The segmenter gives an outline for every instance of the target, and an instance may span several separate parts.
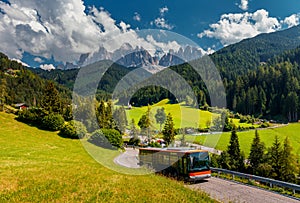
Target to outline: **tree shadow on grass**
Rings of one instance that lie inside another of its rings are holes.
[[[97,136],[93,137],[90,137],[87,141],[92,144],[102,148],[113,150],[118,150],[118,148],[112,145],[111,144],[105,137],[106,136]]]

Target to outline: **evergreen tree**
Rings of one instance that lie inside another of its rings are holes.
[[[138,130],[135,125],[135,121],[133,118],[130,125],[130,138],[131,136],[129,143],[131,144],[138,145],[140,142],[140,140],[138,136]]]
[[[296,182],[297,169],[296,160],[293,154],[292,153],[292,148],[289,140],[287,136],[286,139],[284,141],[282,154],[281,165],[281,170],[280,175],[281,173],[281,177],[280,179],[287,182]]]
[[[163,131],[162,130],[163,137],[167,145],[167,146],[175,140],[175,131],[172,115],[169,113],[167,116]]]
[[[116,109],[113,114],[114,119],[117,126],[117,127],[122,134],[125,133],[126,127],[128,123],[127,122],[127,118],[124,106],[121,107]]]
[[[105,115],[107,123],[107,126],[104,127],[107,129],[116,129],[117,131],[117,127],[115,122],[113,118],[113,104],[111,100],[107,102],[107,107],[105,109]],[[127,124],[127,118],[126,120],[126,126]],[[125,112],[125,110],[124,108],[124,114]],[[125,114],[125,118],[126,118],[126,114]]]
[[[102,100],[101,100],[99,105],[97,109],[97,117],[99,125],[100,128],[103,129],[101,128],[106,128],[107,125],[106,110],[105,102]]]
[[[219,156],[217,160],[219,167],[221,167],[221,168],[230,170],[231,168],[230,160],[230,156],[227,151],[223,151],[220,156]]]
[[[271,178],[280,179],[281,175],[282,161],[282,151],[281,144],[279,140],[277,135],[276,134],[275,139],[273,144],[271,147],[268,152],[268,156],[269,164],[271,165],[272,169],[271,174]]]
[[[138,125],[141,129],[141,130],[145,132],[148,138],[149,143],[150,141],[150,132],[152,127],[151,110],[150,106],[148,104],[148,108],[145,114],[143,114],[138,123]]]
[[[239,142],[236,130],[236,128],[234,128],[233,132],[232,130],[230,141],[227,152],[228,152],[230,159],[229,157],[229,162],[232,170],[243,171],[244,169],[244,159],[243,155],[240,150]]]
[[[265,148],[263,143],[260,140],[260,139],[257,129],[255,132],[255,136],[252,143],[250,151],[250,154],[248,159],[250,163],[250,169],[253,174],[257,174],[257,170],[258,166],[264,162],[264,152]]]
[[[160,133],[162,129],[162,124],[164,123],[166,119],[166,115],[164,107],[163,107],[159,109],[157,109],[156,115],[155,113],[155,118],[157,123],[160,124]]]
[[[6,79],[2,78],[0,82],[0,110],[3,111],[4,109],[4,105],[6,102],[6,97],[8,96],[7,93],[7,83]]]
[[[41,103],[41,107],[49,113],[61,113],[62,109],[61,108],[61,101],[58,90],[55,87],[53,82],[48,82],[45,87]]]

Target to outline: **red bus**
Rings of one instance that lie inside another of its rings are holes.
[[[194,181],[206,179],[211,177],[211,171],[209,165],[210,160],[208,151],[204,150],[199,150],[187,148],[139,148],[139,163],[141,166],[143,165],[153,169],[157,172],[180,179],[187,181]]]

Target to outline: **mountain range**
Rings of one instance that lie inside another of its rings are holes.
[[[283,31],[267,34],[263,34],[226,47],[210,55],[210,57],[220,71],[226,90],[228,108],[244,114],[269,115],[275,116],[279,114],[288,116],[290,121],[297,119],[298,109],[300,109],[300,69],[299,65],[300,51],[300,27],[298,26]],[[201,79],[189,65],[186,61],[197,59],[198,56],[204,54],[201,49],[193,48],[188,46],[177,51],[171,50],[166,53],[158,51],[153,56],[146,50],[141,47],[133,47],[128,44],[124,44],[121,48],[112,53],[101,47],[94,55],[88,54],[82,55],[79,59],[76,65],[70,63],[60,69],[48,71],[30,68],[29,71],[36,73],[31,77],[54,81],[72,90],[77,75],[79,71],[78,67],[84,68],[88,66],[97,67],[98,59],[105,59],[111,61],[115,60],[114,65],[108,69],[100,82],[97,93],[105,93],[107,99],[114,90],[114,88],[123,77],[135,70],[143,70],[138,74],[145,78],[151,78],[151,74],[157,73],[166,70],[167,67],[176,72],[185,79],[194,91],[200,105],[210,104],[209,96],[206,88]],[[32,103],[34,96],[34,90],[40,88],[32,88],[28,87],[35,84],[24,81],[28,74],[27,69],[18,67],[17,71],[13,71],[16,63],[8,62],[0,63],[1,73],[6,79],[8,84],[18,84],[18,87],[27,87],[26,90],[32,89],[30,98],[26,97],[25,93],[20,96],[10,96],[10,102],[20,102],[27,101]],[[137,105],[145,105],[156,102],[161,99],[166,98],[172,98],[174,101],[174,96],[162,88],[156,87],[146,87],[137,92],[132,98]],[[2,60],[9,61],[6,56],[2,56]],[[185,95],[185,91],[179,93],[183,98]],[[16,95],[11,86],[11,94]],[[180,85],[175,81],[175,85]]]
[[[110,60],[120,65],[127,67],[143,68],[151,73],[155,73],[167,67],[174,65],[178,65],[202,57],[205,53],[202,49],[190,46],[181,47],[176,51],[171,49],[166,53],[161,50],[156,50],[154,55],[152,56],[147,50],[142,47],[132,47],[129,43],[125,43],[118,49],[112,52],[110,52],[102,46],[99,48],[97,52],[93,53],[82,54],[79,59],[77,64],[70,63],[66,63],[66,65],[60,65],[56,68],[66,70],[78,68],[103,60]]]

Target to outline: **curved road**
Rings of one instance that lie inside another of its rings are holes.
[[[245,185],[230,181],[212,177],[206,181],[196,184],[186,186],[192,189],[194,189],[203,191],[209,194],[212,198],[225,203],[230,202],[234,202],[241,203],[239,202],[254,203],[300,203],[297,200],[277,194],[272,192],[257,188]]]
[[[272,192],[257,188],[245,185],[230,181],[212,177],[206,181],[203,181],[197,184],[188,185],[186,186],[190,188],[196,190],[200,190],[210,194],[211,197],[222,202],[235,202],[239,203],[241,202],[254,203],[295,203],[299,203],[299,201]],[[128,168],[139,168],[138,161],[138,155],[139,149],[126,148],[126,151],[114,159],[115,163]]]
[[[138,164],[138,154],[139,150],[138,149],[126,148],[126,151],[114,159],[114,162],[119,165],[129,168],[140,168],[140,166]]]

